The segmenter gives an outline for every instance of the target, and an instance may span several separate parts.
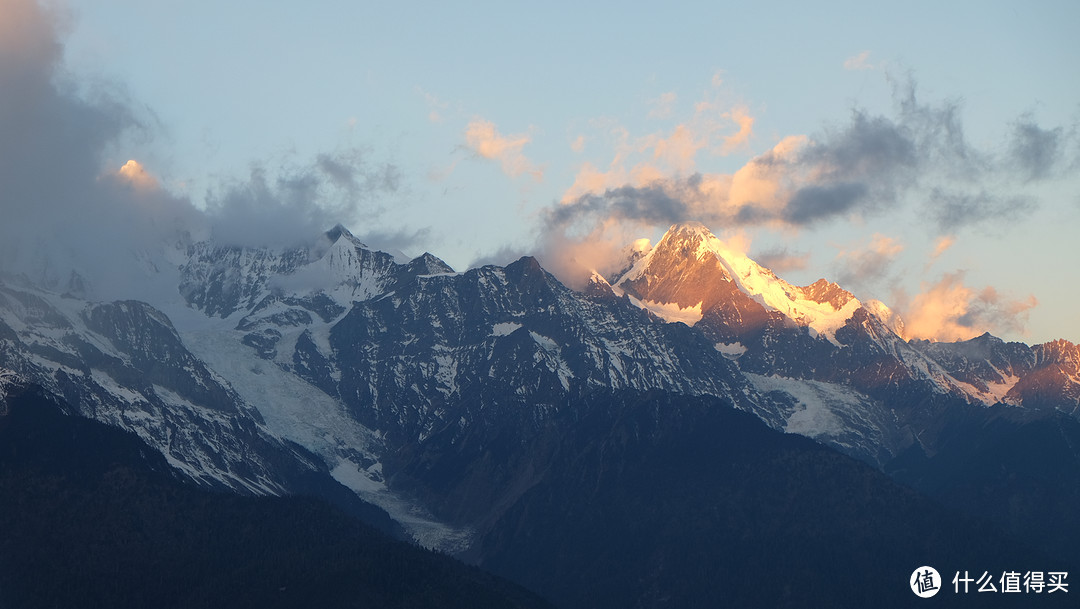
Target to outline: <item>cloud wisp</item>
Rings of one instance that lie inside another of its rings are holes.
[[[531,140],[531,136],[524,134],[504,135],[498,131],[494,123],[477,117],[466,126],[465,141],[468,148],[483,158],[498,161],[504,173],[511,177],[516,177],[527,173],[537,181],[543,180],[543,170],[526,157],[522,150]]]
[[[843,69],[851,71],[871,70],[876,68],[869,60],[871,54],[870,51],[864,50],[846,59],[843,63]]]

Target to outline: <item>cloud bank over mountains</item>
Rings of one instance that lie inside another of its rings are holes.
[[[744,153],[760,140],[753,108],[721,97],[719,72],[696,104],[667,92],[650,103],[650,116],[671,118],[678,107],[692,107],[687,119],[665,131],[636,136],[613,121],[601,125],[615,143],[613,158],[603,167],[584,161],[562,197],[535,215],[538,242],[505,246],[478,261],[506,263],[505,257],[532,253],[568,284],[578,286],[592,269],[609,272],[622,263],[625,246],[647,233],[680,221],[697,220],[736,239],[750,240],[741,230],[798,231],[861,221],[904,209],[919,211],[939,246],[926,254],[928,268],[965,230],[1015,221],[1033,213],[1042,203],[1027,187],[1057,180],[1080,171],[1080,136],[1075,126],[1044,127],[1026,113],[1010,124],[1004,144],[994,147],[975,145],[965,136],[960,101],[927,102],[919,97],[913,76],[892,78],[894,110],[886,115],[854,107],[846,121],[810,135],[787,135],[731,173],[701,171],[700,160]],[[68,16],[31,0],[0,0],[0,133],[0,269],[63,286],[73,269],[123,287],[143,271],[119,264],[168,243],[211,237],[233,245],[290,245],[348,218],[379,215],[378,199],[399,192],[406,177],[401,169],[360,148],[344,148],[300,162],[254,163],[246,176],[218,181],[199,206],[161,183],[150,168],[122,153],[130,140],[155,138],[153,113],[129,99],[119,85],[77,81],[62,65]],[[935,311],[951,321],[937,329],[929,322],[910,325],[929,337],[964,337],[995,328],[1021,329],[1035,298],[1010,296],[995,288],[967,286],[962,271],[925,281],[923,291],[913,296],[894,289],[894,304],[913,320],[930,319]],[[461,147],[482,161],[495,163],[511,179],[547,180],[545,166],[532,154],[534,131],[505,135],[493,122],[474,116],[461,135]],[[870,244],[842,249],[833,262],[835,278],[853,290],[897,276],[894,260],[906,244],[896,236],[875,235]],[[809,252],[775,248],[762,252],[760,259],[780,272],[808,268]],[[430,227],[372,233],[382,244],[406,250],[431,237]],[[867,53],[859,53],[844,65],[851,70],[877,69]],[[569,134],[570,149],[579,153],[593,144],[582,134]]]
[[[730,174],[702,172],[696,169],[697,148],[690,148],[679,166],[667,171],[648,161],[634,164],[620,152],[605,173],[586,163],[563,199],[546,210],[540,248],[545,263],[573,284],[581,284],[592,268],[606,274],[622,264],[623,246],[642,233],[682,221],[697,220],[745,240],[743,231],[755,229],[794,232],[838,224],[856,225],[900,210],[914,211],[929,220],[924,229],[937,240],[937,247],[925,255],[931,264],[966,231],[1018,221],[1037,211],[1041,201],[1028,192],[1033,183],[1055,181],[1080,167],[1080,142],[1076,128],[1043,128],[1028,114],[1011,124],[1003,146],[977,146],[966,138],[959,101],[926,102],[919,98],[914,77],[891,78],[894,109],[888,116],[854,107],[846,123],[829,126],[810,136],[786,136],[770,149]],[[968,339],[992,328],[1021,333],[1035,297],[1011,298],[991,286],[977,288],[963,284],[964,272],[955,272],[923,285],[925,290],[912,298],[901,289],[891,290],[897,308],[917,321],[910,327],[913,338]],[[833,264],[841,284],[855,290],[895,278],[894,263],[905,244],[897,237],[875,235],[870,247],[840,252]],[[778,271],[807,268],[807,254],[793,255],[783,249],[763,252],[762,262],[774,262]],[[860,54],[844,65],[849,69],[868,69],[868,54]],[[680,126],[670,137],[688,141],[705,140]],[[662,157],[658,146],[652,160]]]

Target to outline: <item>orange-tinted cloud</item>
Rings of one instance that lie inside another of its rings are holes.
[[[964,272],[945,274],[941,280],[914,297],[902,315],[905,323],[905,338],[917,338],[944,341],[967,340],[989,331],[998,332],[1023,332],[1028,319],[1029,310],[1037,305],[1034,295],[1022,300],[1014,300],[1004,297],[994,287],[974,288],[964,284]]]
[[[542,244],[545,266],[571,284],[594,269],[604,274],[622,261],[621,248],[628,242],[655,227],[683,220],[697,220],[716,227],[736,227],[749,223],[740,217],[745,214],[778,214],[789,194],[785,168],[805,143],[805,138],[794,137],[783,140],[767,153],[752,160],[734,174],[695,174],[687,178],[673,179],[655,163],[643,162],[629,168],[621,161],[634,155],[634,147],[626,144],[607,171],[585,162],[558,207],[548,210]]]
[[[722,154],[728,154],[746,145],[751,137],[754,120],[745,107],[738,107],[724,115],[736,124],[740,128],[737,132],[723,139]]]
[[[678,173],[684,173],[694,170],[696,153],[709,144],[708,134],[695,133],[690,127],[684,124],[679,124],[667,138],[658,138],[653,145],[653,159]]]
[[[594,270],[605,276],[621,269],[622,264],[628,259],[627,244],[640,242],[641,231],[648,229],[644,224],[637,222],[624,222],[610,217],[589,227],[582,233],[567,230],[546,232],[541,235],[539,257],[544,267],[559,277],[562,282],[575,289],[583,288]]]
[[[610,191],[622,187],[649,188],[681,203],[683,208],[671,222],[680,219],[696,219],[704,222],[729,220],[746,205],[776,215],[789,195],[787,180],[788,170],[798,153],[807,143],[805,136],[791,136],[782,140],[768,152],[753,159],[733,174],[693,174],[697,154],[710,143],[709,135],[696,134],[687,124],[680,124],[666,137],[653,136],[632,142],[624,129],[618,132],[619,141],[614,159],[605,171],[588,162],[581,165],[573,183],[564,193],[560,203],[587,214],[591,211],[588,197],[605,196]],[[738,146],[750,132],[753,118],[736,110],[732,113],[745,123],[738,133],[725,140]],[[617,203],[612,211],[616,216],[633,214],[628,208],[620,212]],[[640,152],[650,152],[651,156],[632,165],[627,161],[641,158]],[[672,173],[691,177],[673,180]],[[574,213],[570,208],[561,213]]]
[[[938,238],[935,244],[934,250],[931,252],[927,266],[932,264],[943,254],[955,244],[956,238],[952,235],[945,235]]]
[[[690,120],[677,124],[668,131],[634,138],[622,127],[609,128],[609,132],[616,138],[614,158],[603,172],[594,163],[583,163],[573,183],[563,194],[560,202],[567,204],[583,196],[601,194],[610,189],[626,186],[640,187],[671,180],[671,176],[691,176],[696,171],[699,157],[703,151],[713,155],[728,155],[747,146],[753,134],[754,118],[744,105],[727,110],[709,94],[694,106],[694,113]],[[708,194],[699,192],[695,198],[714,197],[722,191],[725,199],[733,176],[706,175],[701,183],[709,185]],[[667,117],[677,97],[675,93],[666,93],[651,102],[650,118]],[[797,140],[803,144],[805,139],[785,138],[778,148],[768,154],[778,157]],[[746,192],[751,175],[744,171],[739,187]],[[571,146],[576,151],[583,149],[584,141],[580,136]],[[769,170],[761,166],[759,171],[753,171],[760,177]]]
[[[562,200],[563,205],[570,205],[581,197],[591,193],[602,192],[607,189],[626,183],[628,178],[627,174],[619,168],[613,168],[606,171],[601,171],[591,163],[585,162],[580,167],[574,181],[564,194]]]
[[[727,199],[732,207],[737,209],[748,206],[753,206],[769,212],[778,212],[790,194],[790,168],[799,153],[806,145],[808,141],[805,136],[787,136],[767,152],[754,158],[731,176],[731,184]]]
[[[477,118],[471,121],[466,128],[465,137],[467,146],[482,157],[499,161],[504,172],[511,177],[516,177],[526,173],[532,175],[538,182],[543,176],[543,171],[525,156],[521,150],[531,141],[530,135],[520,134],[505,136],[499,132],[493,122]]]
[[[134,160],[128,160],[116,173],[117,177],[138,189],[152,189],[158,187],[158,182],[153,176],[149,174],[141,164]]]

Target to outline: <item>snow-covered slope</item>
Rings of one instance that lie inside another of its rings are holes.
[[[736,290],[768,313],[777,313],[797,324],[811,329],[815,334],[833,340],[836,332],[862,304],[853,295],[834,284],[822,280],[805,287],[793,286],[745,255],[732,249],[699,223],[683,223],[671,226],[657,245],[636,261],[630,270],[623,274],[615,286],[640,300],[648,309],[670,321],[684,321],[690,318],[684,311],[694,310],[699,320],[703,313],[730,301]]]
[[[289,447],[267,430],[258,411],[244,400],[216,373],[188,351],[166,315],[142,302],[91,303],[29,287],[0,283],[0,365],[64,398],[84,415],[133,432],[161,451],[170,464],[201,484],[258,494],[279,494],[288,487],[287,478],[301,470],[316,471],[319,465]],[[282,468],[269,465],[277,459]]]

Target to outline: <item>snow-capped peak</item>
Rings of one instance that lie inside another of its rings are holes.
[[[323,233],[308,250],[308,261],[314,261],[323,258],[328,252],[336,247],[348,249],[370,249],[367,245],[354,236],[345,226],[339,223],[332,228]]]
[[[324,233],[327,238],[331,243],[337,242],[340,239],[346,239],[358,247],[367,248],[368,246],[363,243],[358,239],[345,227],[340,223]]]
[[[658,244],[636,262],[615,285],[649,305],[677,304],[682,310],[698,306],[703,313],[729,300],[737,292],[748,297],[766,310],[777,312],[831,340],[836,332],[862,304],[853,295],[834,284],[821,280],[805,287],[794,286],[721,240],[702,224],[694,221],[671,226]]]

